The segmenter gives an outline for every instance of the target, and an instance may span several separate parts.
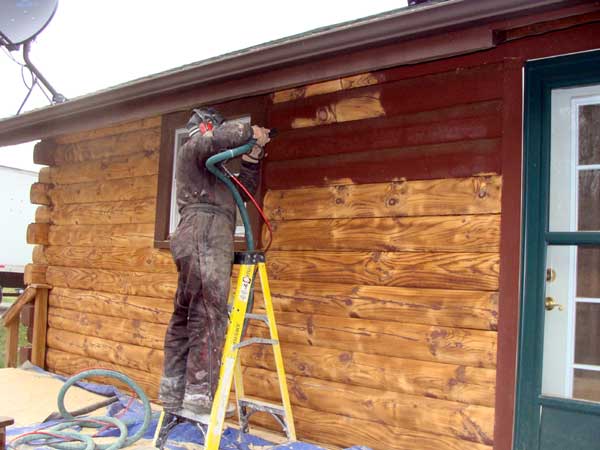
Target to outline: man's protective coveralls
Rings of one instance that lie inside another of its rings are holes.
[[[235,225],[235,205],[232,195],[225,185],[206,169],[205,162],[211,156],[225,149],[242,145],[252,139],[253,131],[250,125],[237,122],[226,122],[213,130],[212,137],[196,133],[178,151],[176,162],[176,187],[177,205],[182,218],[170,241],[171,250],[178,270],[178,284],[172,317],[165,338],[164,355],[165,359],[163,376],[160,383],[159,397],[166,411],[174,412],[182,407],[190,412],[202,414],[210,410],[219,378],[221,354],[228,321],[227,302],[233,256],[233,240]],[[251,193],[255,192],[258,181],[260,165],[242,161],[239,179]]]

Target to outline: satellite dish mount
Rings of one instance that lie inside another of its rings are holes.
[[[52,95],[52,104],[61,103],[67,100],[62,94],[58,93],[32,62],[29,55],[32,41],[47,25],[51,21],[58,6],[58,0],[10,0],[2,3],[0,18],[0,46],[4,46],[10,51],[17,51],[22,44],[23,48],[23,58],[25,65],[30,71],[35,79],[17,114],[19,113],[39,80]]]

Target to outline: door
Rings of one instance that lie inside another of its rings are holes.
[[[600,448],[600,53],[592,52],[529,63],[526,67],[525,90],[525,176],[522,297],[515,439],[515,450],[583,450]]]

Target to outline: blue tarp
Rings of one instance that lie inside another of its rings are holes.
[[[117,396],[119,401],[107,407],[107,416],[116,416],[128,425],[129,435],[133,435],[141,427],[143,420],[143,405],[137,400],[132,400],[129,396],[122,393],[113,386],[84,382],[78,382],[78,386],[95,393],[106,396]],[[302,442],[296,442],[288,444],[275,445],[256,436],[241,433],[233,428],[226,428],[221,439],[220,450],[322,450],[322,447]],[[203,434],[196,426],[190,423],[183,423],[174,428],[170,434],[166,447],[171,450],[189,450],[185,443],[203,444]],[[42,428],[47,428],[59,422],[50,422],[42,424],[34,424],[30,426],[17,428],[8,426],[7,433],[7,443],[15,436]],[[155,414],[151,425],[143,437],[145,439],[153,439],[159,415]],[[119,430],[111,429],[99,434],[100,437],[117,436]],[[46,373],[52,376],[65,380],[65,378],[46,372],[36,366],[30,366],[28,369]],[[356,446],[346,450],[371,450],[366,447]]]

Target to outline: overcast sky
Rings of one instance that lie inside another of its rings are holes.
[[[213,2],[194,0],[60,0],[56,15],[33,43],[30,56],[34,64],[57,90],[68,98],[72,98],[165,70],[312,29],[403,7],[407,1],[377,0],[363,1],[305,0],[298,1],[272,0]],[[3,48],[0,54],[0,118],[15,115],[27,92],[22,80],[20,67],[11,60]],[[32,162],[33,143],[17,146],[0,148],[0,165],[38,170]],[[37,87],[25,106],[25,110],[46,106],[48,101]],[[22,63],[21,52],[11,52],[14,58]],[[29,83],[30,77],[26,72],[25,77]]]

